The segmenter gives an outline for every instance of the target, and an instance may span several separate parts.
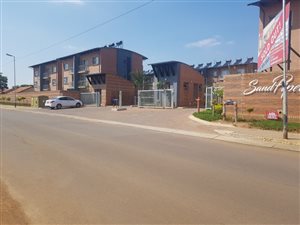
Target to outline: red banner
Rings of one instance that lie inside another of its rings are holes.
[[[262,35],[261,33],[259,39],[258,62],[258,71],[262,71],[267,69],[274,65],[278,64],[283,62],[283,11],[281,10],[276,16],[263,30]],[[288,56],[289,30],[289,21],[290,3],[288,3],[285,8],[285,13],[286,35],[285,39],[286,51],[286,57]]]

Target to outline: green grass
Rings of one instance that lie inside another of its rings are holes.
[[[281,131],[283,128],[283,123],[282,121],[270,120],[260,120],[258,121],[253,121],[249,122],[249,125],[252,127],[254,127],[266,130],[274,130]],[[293,132],[300,132],[300,123],[290,122],[288,124],[288,131]]]
[[[213,121],[220,120],[222,118],[221,114],[216,113],[213,115],[212,116],[212,112],[211,110],[207,110],[202,112],[196,113],[198,112],[193,113],[194,116],[200,119],[208,121]]]

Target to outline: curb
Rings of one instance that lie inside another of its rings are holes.
[[[255,146],[262,147],[274,148],[278,149],[291,151],[300,152],[300,147],[299,145],[291,144],[285,144],[278,142],[270,141],[268,142],[251,138],[235,137],[226,136],[226,134],[223,134],[217,130],[213,130],[220,135],[217,137],[213,139],[229,142],[237,143]],[[206,125],[210,126],[214,126],[225,127],[233,128],[236,126],[216,123],[210,122],[203,120],[197,118],[190,114],[189,119],[190,119],[196,122]]]

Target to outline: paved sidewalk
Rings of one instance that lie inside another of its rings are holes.
[[[196,136],[231,142],[259,146],[268,147],[276,149],[282,149],[294,151],[300,151],[300,134],[294,133],[289,133],[289,139],[287,140],[282,139],[282,132],[274,131],[268,131],[257,129],[236,127],[229,123],[213,123],[200,120],[191,116],[195,109],[187,109],[183,108],[171,109],[148,109],[132,107],[127,107],[127,110],[121,111],[112,111],[112,107],[85,107],[77,109],[52,110],[44,109],[38,109],[19,107],[17,110],[29,111],[51,115],[57,115],[70,117],[74,119],[79,119],[88,120],[92,122],[97,122],[136,127],[164,132],[175,133],[186,135]],[[4,108],[15,109],[12,107],[6,107]]]

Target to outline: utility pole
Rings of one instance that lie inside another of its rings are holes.
[[[10,57],[13,57],[14,67],[14,94],[15,98],[14,102],[14,106],[16,109],[16,100],[17,102],[16,95],[16,88],[17,90],[16,83],[16,67],[15,63],[16,59],[15,61],[15,56],[7,53],[6,55]]]

